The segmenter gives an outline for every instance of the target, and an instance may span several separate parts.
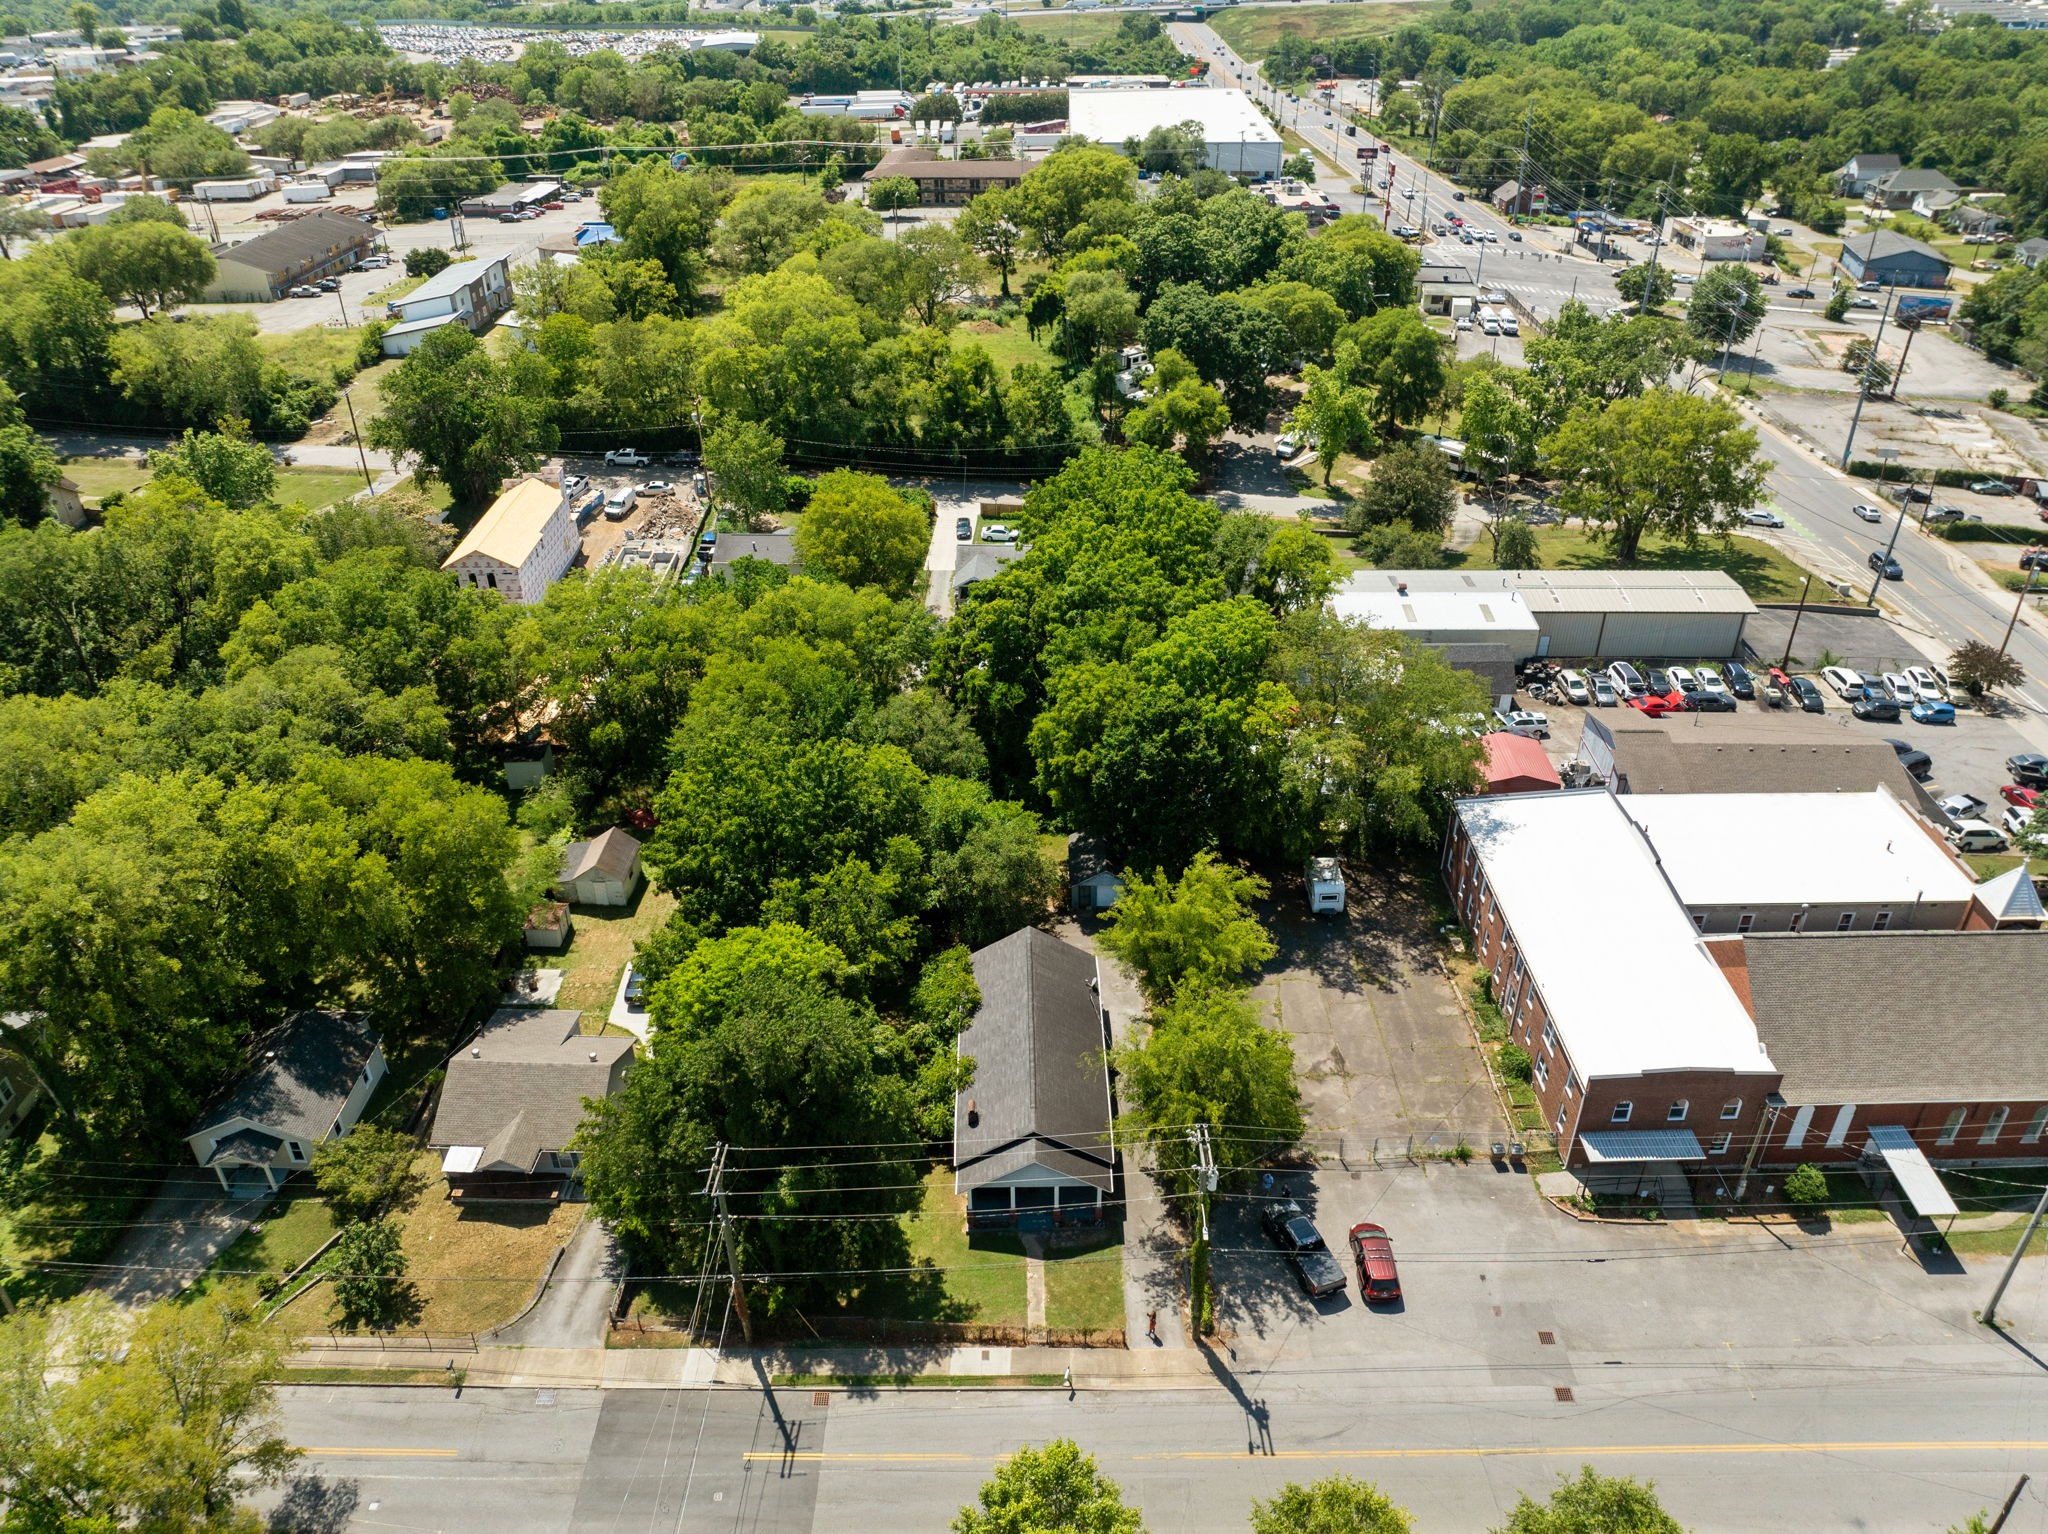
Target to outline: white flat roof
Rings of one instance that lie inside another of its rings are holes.
[[[1244,92],[1232,89],[1193,87],[1176,89],[1104,88],[1072,91],[1069,98],[1070,133],[1114,147],[1133,137],[1141,138],[1153,128],[1193,121],[1200,125],[1208,142],[1278,143],[1280,137]]]
[[[1534,637],[1540,626],[1519,592],[1493,590],[1480,592],[1410,591],[1347,585],[1334,592],[1329,603],[1338,617],[1397,632],[1450,630],[1496,632],[1503,635]]]
[[[1514,590],[1520,592],[1533,612],[1755,613],[1757,607],[1736,582],[1722,571],[1599,571],[1562,569],[1529,571],[1376,570],[1354,574],[1350,583],[1359,586],[1407,584],[1411,590]]]
[[[1582,1079],[1691,1068],[1766,1071],[1774,1069],[1747,1012],[1710,956],[1619,801],[1602,789],[1470,798],[1455,806],[1573,1065]]]
[[[1936,841],[1925,825],[1882,788],[1865,793],[1627,795],[1618,802],[1647,835],[1680,899],[1689,907],[1753,905],[1909,905],[1915,901],[1968,902],[1976,890],[1975,880]]]

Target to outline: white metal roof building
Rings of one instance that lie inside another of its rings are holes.
[[[1535,654],[1574,658],[1714,659],[1738,656],[1744,623],[1757,606],[1735,581],[1722,572],[1673,570],[1603,571],[1565,569],[1524,571],[1422,571],[1376,570],[1353,576],[1350,587],[1392,589],[1405,584],[1410,592],[1517,592],[1540,629]]]
[[[572,565],[581,548],[573,514],[560,487],[530,476],[499,495],[444,562],[443,568],[454,573],[458,585],[495,591],[510,602],[539,603],[548,587]]]
[[[1278,176],[1285,153],[1280,135],[1242,90],[1190,86],[1182,89],[1112,88],[1073,90],[1069,97],[1070,134],[1120,149],[1129,139],[1143,139],[1152,129],[1194,122],[1204,137],[1203,166],[1228,173],[1264,177]]]
[[[1458,801],[1456,815],[1513,930],[1514,940],[1577,1074],[1587,1078],[1676,1070],[1769,1071],[1773,1068],[1752,1022],[1672,894],[1656,858],[1617,800],[1602,789],[1475,798]]]
[[[1643,831],[1671,888],[1703,933],[1836,932],[1960,928],[1978,886],[1928,825],[1882,787],[1866,793],[1798,793],[1625,795],[1616,802]]]
[[[1377,572],[1354,577],[1330,597],[1330,607],[1339,618],[1402,634],[1431,645],[1504,644],[1519,658],[1537,653],[1540,628],[1520,593],[1495,591],[1404,591],[1373,579]]]

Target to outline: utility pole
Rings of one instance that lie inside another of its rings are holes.
[[[1859,382],[1859,392],[1851,423],[1838,467],[1847,473],[1851,459],[1851,453],[1859,425],[1861,412],[1869,394],[1871,377],[1879,362],[1882,337],[1897,292],[1894,286],[1886,306],[1882,311],[1871,351]]]
[[[1995,1325],[1996,1309],[2028,1246],[2037,1228],[2048,1211],[2048,1187],[2044,1187],[2042,1194],[2004,1271],[1983,1313],[1982,1322],[1988,1326]]]
[[[1998,654],[2002,658],[2005,654],[2018,619],[2028,597],[2032,594],[2036,580],[2040,573],[2040,564],[2038,558],[2029,571],[2028,579],[2019,596],[2012,616],[2002,638]]]
[[[1779,663],[1779,669],[1783,669],[1789,662],[1793,643],[1806,603],[1813,575],[1809,574],[1805,577],[1794,620],[1788,633],[1784,654]]]
[[[724,1184],[728,1147],[721,1141],[715,1148],[705,1192],[716,1204],[723,1246],[728,1260],[733,1304],[740,1320],[744,1339],[748,1346],[752,1346],[754,1338],[750,1315],[745,1301],[733,1225]]]
[[[2010,1492],[1997,1517],[1990,1527],[1989,1534],[2000,1534],[2020,1494],[2028,1483],[2030,1475],[2022,1474]]]
[[[1670,181],[1660,183],[1658,194],[1657,217],[1648,276],[1644,292],[1645,301],[1640,312],[1648,314],[1653,306],[1651,302],[1656,296],[1657,266],[1664,238],[1666,201],[1670,187]],[[1674,179],[1679,168],[1675,159],[1671,174]]]
[[[1196,1240],[1190,1251],[1189,1295],[1190,1299],[1190,1318],[1197,1336],[1201,1334],[1205,1292],[1209,1287],[1210,1201],[1218,1186],[1218,1178],[1208,1124],[1197,1124],[1189,1128],[1188,1134],[1195,1161],[1197,1232]]]
[[[367,462],[366,453],[352,405],[350,391],[343,389],[343,396],[351,424],[351,434],[354,438],[359,451],[359,459],[368,492],[374,492],[374,480]]]

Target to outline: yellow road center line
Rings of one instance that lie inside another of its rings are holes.
[[[329,1457],[430,1458],[456,1458],[460,1452],[453,1448],[421,1448],[354,1446],[339,1447],[327,1446],[307,1446],[300,1449],[301,1453],[308,1456]]]
[[[1772,1443],[1485,1446],[1410,1448],[1391,1447],[1284,1450],[1253,1456],[1240,1450],[1174,1451],[1128,1456],[1131,1461],[1216,1461],[1255,1458],[1286,1460],[1410,1459],[1520,1457],[1592,1457],[1678,1455],[1723,1456],[2048,1451],[2048,1440],[1962,1440],[1954,1441],[1827,1441]],[[807,1451],[748,1451],[741,1456],[745,1462],[860,1464],[980,1463],[1010,1458],[1007,1453],[994,1456],[929,1452],[866,1453]]]

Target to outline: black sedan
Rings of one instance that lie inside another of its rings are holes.
[[[1887,738],[1887,743],[1892,746],[1902,766],[1917,780],[1924,780],[1931,775],[1932,759],[1928,753],[1912,746],[1909,742],[1896,738]],[[2036,758],[2047,763],[2048,758]]]
[[[1903,569],[1898,559],[1881,551],[1872,551],[1867,560],[1868,567],[1881,573],[1883,578],[1890,580],[1903,580]]]
[[[1694,712],[1737,712],[1736,699],[1725,693],[1695,691],[1685,694],[1685,708]]]
[[[1897,702],[1881,695],[1867,693],[1852,703],[1852,713],[1856,719],[1881,722],[1897,722],[1900,718],[1900,709]]]
[[[1266,1205],[1261,1212],[1261,1224],[1269,1238],[1287,1257],[1304,1289],[1313,1300],[1344,1292],[1346,1285],[1345,1269],[1329,1250],[1313,1223],[1293,1200]]]
[[[2025,753],[2007,759],[2005,765],[2013,781],[2022,786],[2036,788],[2048,788],[2048,756],[2035,753]]]

